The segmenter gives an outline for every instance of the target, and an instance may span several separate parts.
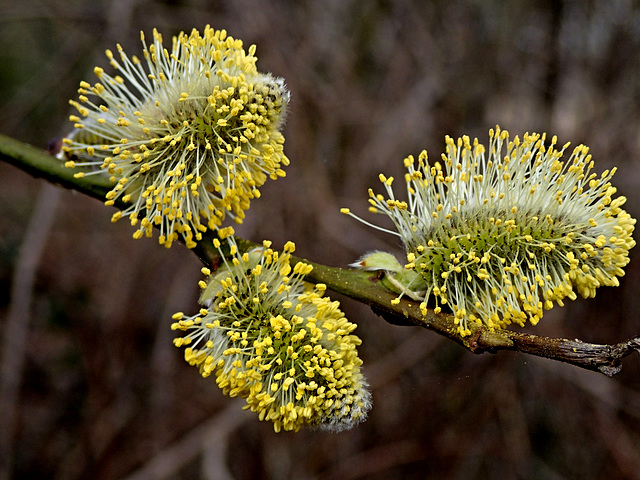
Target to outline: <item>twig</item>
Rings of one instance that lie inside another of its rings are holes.
[[[487,352],[494,353],[501,350],[511,350],[568,363],[575,366],[612,376],[620,371],[622,359],[640,350],[640,336],[615,345],[585,343],[579,340],[545,337],[506,330],[490,331],[486,327],[470,326],[472,335],[461,337],[452,315],[444,313],[435,314],[431,309],[423,317],[417,302],[403,298],[396,306],[390,302],[397,296],[379,284],[380,274],[331,267],[304,260],[315,268],[307,278],[311,281],[325,283],[329,289],[371,306],[372,310],[387,321],[397,325],[415,325],[427,328],[456,342],[476,354]],[[7,137],[0,135],[0,157],[37,177],[41,177],[65,187],[75,189],[95,198],[103,199],[110,186],[106,178],[99,176],[89,176],[79,179],[73,177],[74,170],[65,168],[60,160],[45,152]],[[214,234],[208,232],[193,251],[205,265],[215,267],[219,261],[219,254],[211,243]],[[245,251],[255,247],[255,243],[238,239],[239,249]]]
[[[104,200],[107,193],[113,187],[106,177],[99,175],[86,176],[82,178],[74,178],[74,174],[79,170],[64,167],[64,162],[45,150],[41,149],[0,134],[0,159],[5,161],[23,170],[37,178],[41,178],[65,188],[79,191],[97,199]]]
[[[635,352],[640,353],[640,337],[633,338],[621,343],[612,345],[587,343],[577,339],[573,340],[540,336],[506,330],[491,331],[484,327],[471,327],[472,335],[461,337],[452,315],[443,313],[435,314],[431,309],[424,318],[417,303],[403,298],[397,306],[390,302],[398,295],[387,291],[378,285],[379,277],[368,272],[357,272],[327,267],[309,262],[314,265],[314,271],[309,275],[313,280],[325,283],[333,290],[370,305],[373,311],[390,323],[398,325],[415,325],[430,329],[458,343],[476,354],[487,352],[495,353],[501,350],[513,350],[567,363],[590,370],[600,372],[610,377],[621,371],[621,360]]]

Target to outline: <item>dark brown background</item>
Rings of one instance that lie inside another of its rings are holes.
[[[1,451],[12,463],[0,465],[6,478],[113,479],[186,478],[347,479],[372,478],[585,479],[640,478],[640,363],[634,355],[614,379],[549,361],[510,353],[476,356],[428,331],[387,325],[367,309],[347,300],[342,304],[364,342],[361,352],[373,388],[374,408],[367,423],[347,433],[333,434],[310,431],[278,434],[241,408],[243,402],[222,396],[211,379],[202,379],[171,343],[170,315],[177,310],[195,312],[200,263],[181,245],[167,251],[153,240],[134,241],[126,221],[110,225],[111,210],[83,195],[50,187],[9,165],[0,165],[0,309],[2,426],[15,434],[0,433]],[[0,131],[39,146],[68,129],[69,101],[81,80],[93,81],[93,65],[108,66],[102,51],[120,41],[129,54],[139,53],[139,30],[157,27],[168,41],[173,33],[209,24],[258,47],[258,68],[285,77],[292,94],[285,148],[292,162],[285,179],[267,184],[239,233],[254,240],[296,241],[300,256],[341,267],[371,248],[400,252],[394,238],[368,230],[338,212],[343,205],[366,215],[367,187],[378,187],[377,174],[403,175],[402,159],[427,147],[433,159],[443,150],[444,134],[477,136],[486,143],[488,129],[497,123],[515,134],[544,130],[564,141],[590,145],[598,172],[619,165],[615,181],[633,216],[640,214],[639,176],[640,142],[640,7],[633,1],[347,1],[175,1],[1,0],[0,5]],[[535,333],[606,343],[621,341],[640,333],[639,304],[640,261],[634,259],[620,288],[599,290],[596,300],[580,300],[547,313]]]

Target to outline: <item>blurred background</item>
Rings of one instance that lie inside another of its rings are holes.
[[[222,396],[213,379],[203,379],[172,344],[171,314],[177,311],[196,312],[200,264],[193,254],[179,244],[168,251],[149,238],[134,242],[128,222],[110,223],[111,210],[94,199],[46,184],[11,166],[0,163],[0,426],[1,478],[112,479],[541,479],[640,479],[640,361],[635,354],[614,379],[547,360],[509,352],[477,356],[427,330],[388,325],[366,308],[344,298],[342,305],[364,342],[360,350],[375,403],[368,422],[348,432],[333,434],[314,431],[275,434],[271,425],[242,410],[243,401]],[[329,265],[344,266],[369,250],[379,248],[402,254],[394,238],[369,230],[338,212],[343,206],[367,217],[367,187],[379,188],[378,173],[402,177],[402,158],[426,148],[435,159],[443,149],[445,135],[468,135],[486,143],[489,129],[498,123],[514,135],[533,130],[558,135],[560,141],[590,145],[598,173],[618,165],[615,182],[632,216],[640,215],[640,5],[634,1],[441,0],[432,1],[150,0],[0,0],[0,132],[44,148],[49,139],[70,130],[68,102],[81,80],[93,81],[93,66],[109,67],[103,52],[121,42],[128,54],[140,53],[139,32],[158,28],[167,41],[180,30],[202,29],[207,23],[257,47],[258,68],[284,77],[292,93],[285,148],[291,162],[286,178],[264,185],[262,199],[254,201],[239,234],[252,240],[295,241],[299,255]],[[534,333],[612,344],[640,334],[640,260],[636,249],[620,288],[602,288],[594,300],[579,300],[548,312]]]

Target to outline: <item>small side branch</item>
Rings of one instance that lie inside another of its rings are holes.
[[[488,352],[495,353],[501,350],[512,350],[566,363],[589,370],[599,372],[611,377],[621,370],[623,359],[635,352],[640,353],[640,337],[633,338],[624,342],[612,345],[587,343],[577,339],[573,340],[558,338],[552,338],[507,330],[490,331],[485,327],[472,327],[472,335],[462,337],[459,332],[453,315],[443,313],[435,314],[431,309],[424,318],[417,302],[403,298],[396,306],[390,302],[398,295],[385,290],[379,283],[379,276],[370,272],[359,272],[328,267],[314,264],[314,270],[309,276],[315,281],[326,283],[333,290],[370,305],[373,311],[390,323],[398,325],[415,325],[432,330],[456,342],[476,354]]]
[[[572,364],[586,369],[600,372],[610,377],[621,371],[621,360],[635,352],[640,353],[640,337],[636,337],[624,342],[612,345],[587,343],[577,339],[572,340],[543,337],[510,331],[506,331],[507,336],[514,344],[512,349],[519,351]]]

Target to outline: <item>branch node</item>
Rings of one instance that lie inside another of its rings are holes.
[[[611,377],[620,372],[622,368],[621,361],[624,358],[632,354],[634,351],[640,353],[640,337],[636,337],[627,341],[611,346],[608,357],[608,362],[598,366],[598,370],[602,373],[610,377]]]

